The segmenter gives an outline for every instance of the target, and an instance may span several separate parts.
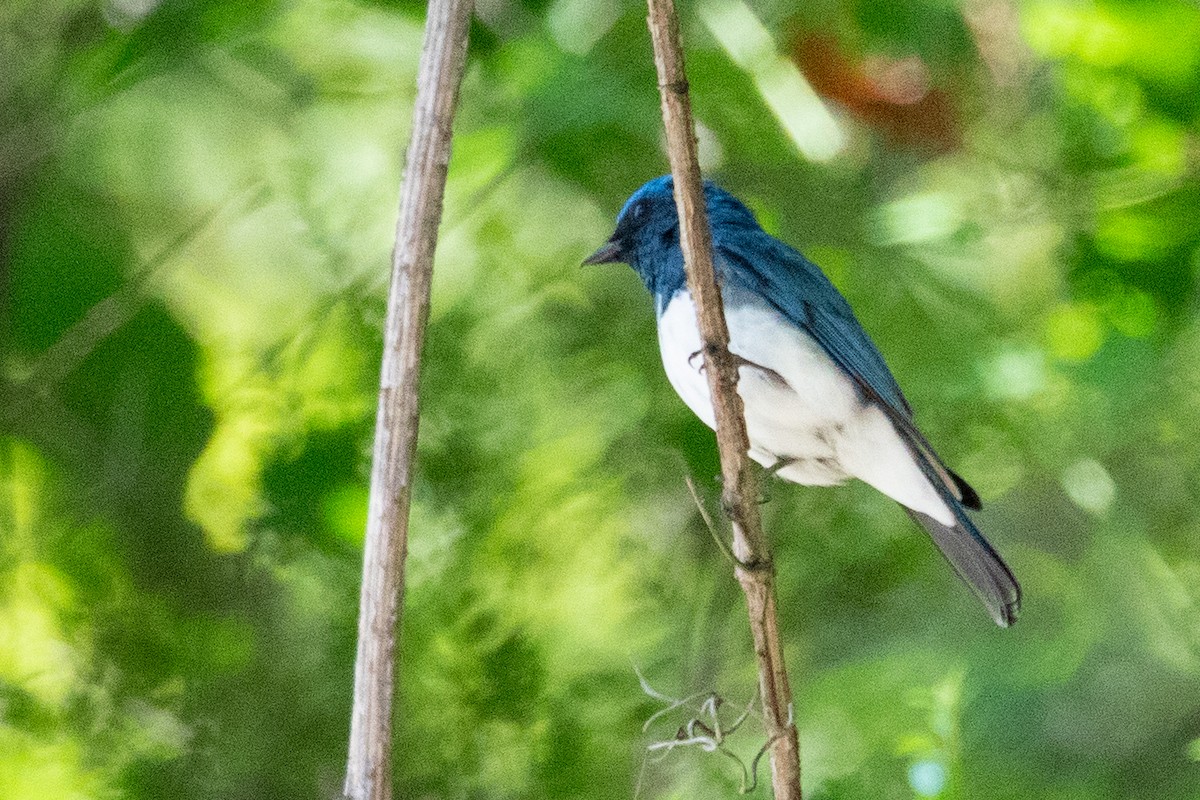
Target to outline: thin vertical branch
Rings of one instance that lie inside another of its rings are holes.
[[[779,800],[799,800],[801,794],[798,738],[792,711],[792,701],[779,633],[772,556],[761,526],[756,476],[748,456],[749,445],[741,396],[737,393],[738,369],[729,349],[729,338],[721,295],[715,278],[711,237],[706,212],[682,51],[673,0],[648,0],[648,23],[652,37],[677,206],[688,287],[695,304],[714,409],[723,480],[723,504],[732,521],[734,553],[741,563],[734,570],[745,594],[757,659],[764,716],[771,747],[771,761],[774,796]]]
[[[385,333],[366,534],[353,707],[344,795],[352,800],[391,800],[391,726],[396,630],[401,614],[413,461],[417,439],[419,366],[429,307],[432,269],[451,147],[452,123],[466,61],[472,0],[432,0],[428,5],[424,42],[397,227]]]

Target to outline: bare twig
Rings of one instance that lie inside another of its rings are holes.
[[[791,697],[779,634],[770,550],[762,531],[757,501],[757,480],[748,456],[749,445],[741,398],[737,391],[737,363],[728,350],[729,337],[713,266],[711,235],[707,220],[681,45],[673,0],[648,0],[648,23],[652,37],[680,226],[680,238],[685,260],[688,287],[695,304],[714,409],[723,480],[723,504],[733,523],[733,551],[739,563],[734,569],[746,597],[756,654],[765,723],[770,740],[774,796],[779,800],[798,800],[801,796],[798,738],[792,715]]]
[[[737,564],[741,563],[734,554],[729,544],[715,526],[711,516],[705,507],[691,476],[685,476],[685,482],[688,490],[705,526],[718,548],[732,563]]]
[[[451,147],[452,122],[466,61],[472,0],[432,0],[428,5],[424,45],[420,63],[412,129],[401,196],[385,330],[365,547],[353,707],[344,795],[352,800],[391,800],[390,750],[396,626],[401,613],[413,460],[417,438],[419,365],[430,300],[432,266]]]

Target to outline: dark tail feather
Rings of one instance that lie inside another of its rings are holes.
[[[958,525],[948,526],[929,516],[906,508],[909,514],[927,530],[934,542],[959,576],[983,602],[995,622],[1002,627],[1008,627],[1016,620],[1020,605],[1021,595],[1020,587],[1012,573],[1002,559],[974,526],[955,501],[945,498],[954,512]]]
[[[1021,594],[1020,587],[1010,569],[975,526],[966,513],[963,505],[977,509],[981,506],[977,493],[956,474],[943,467],[950,480],[945,480],[936,467],[941,464],[926,443],[922,449],[923,440],[910,438],[917,465],[955,518],[955,525],[947,525],[925,514],[906,508],[915,521],[922,525],[959,576],[983,602],[995,622],[1003,628],[1015,623],[1020,608]],[[962,499],[955,497],[955,489]]]
[[[982,505],[981,500],[975,490],[958,474],[947,468],[947,472],[957,487],[961,496],[961,501],[966,507],[977,511],[982,509]]]

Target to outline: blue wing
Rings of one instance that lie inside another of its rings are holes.
[[[733,229],[728,235],[716,237],[714,245],[739,279],[793,323],[808,332],[829,354],[840,367],[857,382],[866,395],[880,404],[892,415],[912,421],[912,410],[879,351],[859,323],[848,303],[818,267],[798,252],[760,230]]]
[[[973,509],[981,507],[978,496],[972,488],[944,464],[915,424],[911,407],[875,345],[859,323],[849,304],[819,268],[800,253],[755,226],[751,228],[742,226],[720,227],[714,237],[714,246],[736,277],[793,323],[807,332],[856,383],[865,398],[879,405],[913,448],[930,466],[956,499]]]

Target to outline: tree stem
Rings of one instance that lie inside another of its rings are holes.
[[[695,305],[715,417],[724,488],[722,502],[732,521],[734,554],[742,564],[734,569],[746,597],[759,674],[764,717],[771,746],[772,781],[776,800],[801,800],[798,736],[792,712],[792,701],[779,633],[772,556],[761,526],[756,476],[748,455],[749,447],[741,396],[737,393],[738,369],[729,351],[729,336],[714,270],[711,234],[707,219],[684,63],[673,0],[648,0],[648,24],[652,37],[676,201],[689,291]]]
[[[397,625],[403,611],[403,590],[413,462],[417,439],[419,410],[418,388],[421,353],[429,308],[432,266],[450,156],[453,118],[466,61],[472,0],[431,0],[428,5],[424,44],[419,67],[411,137],[407,153],[393,256],[374,446],[364,558],[352,716],[344,794],[352,800],[391,800],[392,706]]]

